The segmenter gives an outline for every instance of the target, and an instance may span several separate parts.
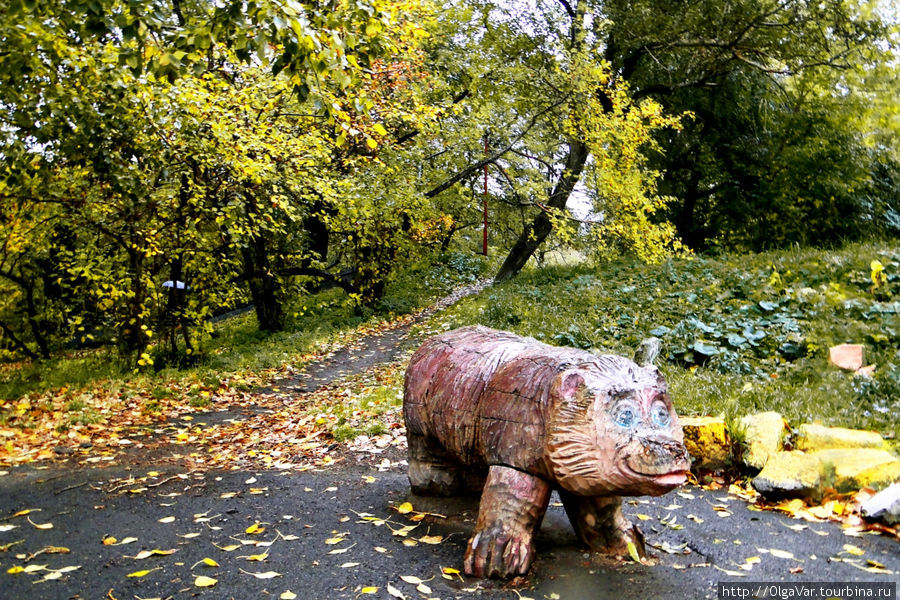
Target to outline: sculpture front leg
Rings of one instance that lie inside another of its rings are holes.
[[[579,496],[560,490],[560,495],[568,517],[579,539],[593,551],[620,556],[629,556],[628,544],[632,543],[639,557],[646,557],[646,552],[643,537],[639,529],[628,521],[621,509],[621,500],[618,496],[602,497],[591,497]]]
[[[551,487],[547,482],[539,478],[511,468],[497,465],[490,467],[480,503],[479,512],[473,536],[469,541],[464,561],[464,573],[481,577],[507,577],[526,574],[534,557],[533,536],[539,527],[549,502]]]

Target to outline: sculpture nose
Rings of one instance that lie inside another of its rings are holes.
[[[629,462],[629,466],[639,473],[658,475],[680,471],[688,471],[690,467],[690,460],[688,452],[683,443],[667,438],[652,437],[641,439],[641,451],[632,456]]]

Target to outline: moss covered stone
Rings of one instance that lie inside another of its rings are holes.
[[[731,442],[724,419],[717,417],[686,417],[681,419],[685,445],[692,458],[694,468],[714,469],[723,467],[730,461],[731,453]]]
[[[744,438],[746,445],[746,449],[742,456],[744,464],[756,469],[762,469],[772,455],[782,450],[784,437],[786,429],[786,424],[781,414],[772,411],[745,416],[739,420],[739,424],[744,430]]]
[[[778,452],[771,456],[758,476],[752,480],[752,486],[760,493],[767,497],[773,498],[794,497],[819,498],[822,493],[824,475],[822,465],[818,458],[798,451]]]
[[[803,451],[812,452],[821,450],[847,448],[863,448],[880,449],[884,447],[884,440],[881,435],[875,432],[834,427],[828,427],[816,424],[803,424],[799,428],[794,445],[795,449]]]

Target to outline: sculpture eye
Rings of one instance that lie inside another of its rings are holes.
[[[665,404],[661,402],[657,402],[652,405],[650,412],[651,421],[658,427],[667,427],[670,423],[671,419],[669,411]]]
[[[615,413],[614,420],[615,424],[624,428],[630,428],[634,426],[638,419],[638,412],[635,406],[629,403],[623,403],[618,406]]]

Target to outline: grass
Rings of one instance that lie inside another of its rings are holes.
[[[544,342],[630,356],[642,339],[654,335],[661,338],[665,350],[658,363],[667,376],[676,407],[683,414],[723,414],[727,417],[765,410],[777,410],[792,422],[817,421],[827,424],[876,429],[893,438],[897,435],[896,417],[900,412],[900,250],[895,246],[869,243],[853,245],[836,251],[794,250],[742,256],[698,257],[651,266],[624,260],[602,265],[555,266],[527,271],[514,280],[489,289],[481,295],[463,300],[442,317],[451,328],[476,323],[535,337]],[[877,366],[872,379],[845,373],[827,364],[828,347],[841,343],[865,343],[868,362]],[[872,263],[876,259],[883,265],[885,278],[873,288]]]

